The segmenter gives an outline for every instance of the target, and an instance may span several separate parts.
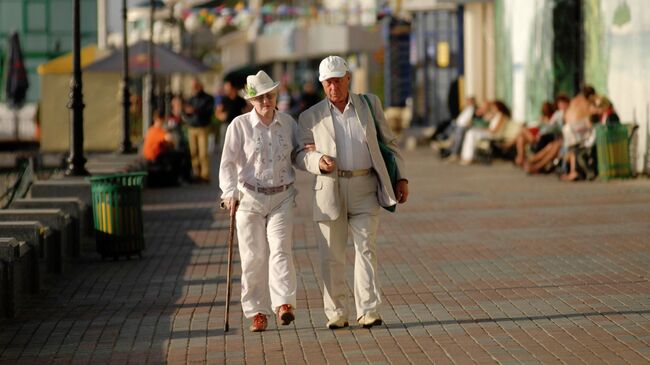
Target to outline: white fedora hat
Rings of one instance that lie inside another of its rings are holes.
[[[247,82],[244,89],[245,94],[244,96],[247,100],[267,93],[275,89],[279,84],[279,82],[274,82],[264,71],[260,71],[255,75],[251,75],[247,76]]]

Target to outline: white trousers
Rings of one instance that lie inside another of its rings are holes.
[[[467,131],[463,140],[462,148],[461,153],[461,160],[471,162],[474,158],[475,153],[478,142],[483,139],[489,138],[493,135],[486,129],[472,128],[468,131]]]
[[[379,220],[378,216],[380,207],[377,198],[377,183],[375,174],[366,176],[347,178],[339,178],[339,186],[341,202],[340,215],[337,220],[317,222],[316,232],[318,240],[321,259],[321,267],[324,284],[324,292],[323,297],[325,313],[329,320],[338,315],[348,318],[347,299],[347,288],[345,280],[346,270],[346,247],[348,240],[348,230],[351,234],[355,250],[354,273],[354,294],[357,319],[367,313],[376,312],[381,302],[377,275],[376,236]]]
[[[294,264],[292,248],[293,244],[293,214],[295,191],[293,186],[286,191],[271,195],[267,195],[244,189],[236,217],[237,233],[242,272],[241,279],[241,304],[245,318],[251,318],[258,313],[269,315],[273,314],[281,304],[289,304],[296,307],[296,273]]]

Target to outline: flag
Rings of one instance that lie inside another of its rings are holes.
[[[23,55],[21,49],[18,35],[15,31],[10,37],[8,50],[7,67],[5,90],[5,94],[8,104],[15,107],[21,106],[25,99],[29,83],[24,63]]]

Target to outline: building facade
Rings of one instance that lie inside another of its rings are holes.
[[[29,79],[30,86],[27,93],[27,102],[37,102],[40,94],[40,84],[38,75],[36,70],[39,65],[72,50],[73,27],[72,22],[73,2],[69,0],[1,0],[0,5],[0,61],[0,71],[4,81],[7,41],[12,32],[16,31],[19,35]],[[97,42],[97,0],[80,0],[80,29],[82,46]]]

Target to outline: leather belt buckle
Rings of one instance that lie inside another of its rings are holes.
[[[348,178],[356,177],[365,176],[369,175],[371,173],[371,169],[360,169],[356,170],[338,170],[338,175],[339,177]]]
[[[244,182],[244,187],[255,192],[261,193],[267,195],[273,195],[284,191],[289,189],[288,188],[294,183],[292,183],[285,185],[274,187],[257,187],[248,183]]]

